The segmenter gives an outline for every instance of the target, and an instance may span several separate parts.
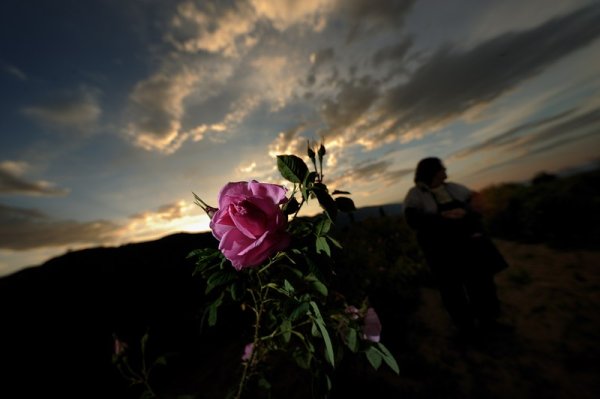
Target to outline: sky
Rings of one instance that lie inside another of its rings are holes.
[[[422,157],[437,156],[444,160],[450,179],[476,189],[503,182],[526,181],[541,171],[555,173],[599,162],[600,138],[600,2],[579,0],[457,0],[276,0],[166,1],[152,0],[4,0],[0,5],[0,276],[72,250],[155,239],[170,233],[207,231],[208,217],[194,204],[193,193],[215,206],[220,188],[228,182],[254,180],[284,184],[276,169],[276,154],[294,154],[306,158],[307,144],[326,143],[325,182],[329,188],[350,191],[357,207],[401,202],[412,183],[415,165]],[[313,204],[305,214],[319,211]]]

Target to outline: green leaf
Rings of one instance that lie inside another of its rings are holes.
[[[346,213],[351,212],[356,210],[355,204],[354,204],[353,200],[347,197],[338,197],[335,199],[335,203],[339,211],[346,212]]]
[[[399,374],[399,367],[394,357],[385,346],[381,343],[377,343],[377,346],[383,355],[383,359],[388,366],[397,374]]]
[[[193,270],[193,275],[200,273],[205,273],[218,266],[219,260],[220,258],[225,259],[219,250],[215,248],[204,248],[192,251],[188,254],[187,258],[197,258],[196,263],[196,267],[194,271]]]
[[[288,293],[293,294],[295,290],[293,286],[291,284],[287,279],[284,279],[284,288]]]
[[[369,349],[365,352],[367,358],[374,369],[377,370],[380,366],[382,362],[382,356],[381,352],[377,350],[374,346],[372,346],[368,348]]]
[[[149,338],[149,334],[147,333],[145,333],[141,339],[141,349],[143,354],[146,350],[147,343]]]
[[[290,315],[290,320],[294,321],[301,316],[305,316],[309,309],[309,304],[306,302],[301,302],[299,306],[294,309]]]
[[[260,387],[265,390],[269,391],[271,389],[271,385],[269,381],[266,379],[267,378],[261,377],[258,382],[259,387]]]
[[[310,364],[312,359],[312,353],[299,352],[294,355],[294,358],[298,366],[302,368],[307,370],[310,368]]]
[[[215,288],[229,283],[235,280],[239,276],[236,274],[229,270],[219,270],[210,276],[207,281],[207,286],[205,290],[205,294],[207,294]]]
[[[291,197],[284,207],[283,210],[286,215],[291,215],[295,213],[300,207],[299,203],[298,202],[295,197]]]
[[[343,248],[341,244],[336,240],[330,236],[325,237],[335,246],[340,249]]]
[[[346,336],[346,343],[348,347],[351,351],[355,353],[357,352],[359,347],[358,342],[358,335],[356,329],[352,328],[350,328],[347,333]]]
[[[317,223],[316,228],[316,235],[319,237],[326,235],[329,231],[331,227],[331,221],[327,218],[323,218]]]
[[[284,339],[284,342],[288,343],[291,339],[292,325],[290,321],[286,319],[281,323],[280,328],[281,331]]]
[[[277,155],[277,164],[279,171],[284,178],[291,182],[296,183],[302,183],[308,173],[308,168],[302,159],[294,155]]]
[[[331,256],[331,253],[330,248],[325,237],[317,237],[316,244],[316,249],[317,253],[319,253],[323,252],[329,256]]]
[[[208,310],[208,322],[211,327],[215,325],[217,321],[217,311],[218,307],[222,304],[223,296],[223,292],[216,300],[209,305]]]
[[[328,294],[328,290],[326,286],[321,282],[317,280],[316,280],[312,282],[312,287],[318,292],[322,295],[326,297]]]
[[[237,301],[241,299],[244,293],[245,289],[244,290],[244,285],[240,283],[234,282],[228,288],[232,300]]]
[[[311,301],[310,304],[314,312],[315,320],[317,326],[320,332],[324,342],[325,346],[325,357],[328,362],[335,368],[334,359],[334,355],[332,343],[323,319],[317,304],[313,301]]]
[[[315,183],[311,190],[311,192],[315,194],[320,205],[326,212],[329,218],[334,221],[337,215],[337,207],[335,201],[327,191],[326,186],[320,183]]]
[[[304,183],[305,186],[309,186],[313,184],[316,180],[318,176],[319,175],[315,172],[310,172],[306,177]]]
[[[288,297],[291,297],[291,293],[287,290],[280,287],[277,284],[273,283],[269,283],[264,286],[272,289]]]

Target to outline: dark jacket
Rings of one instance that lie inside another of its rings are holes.
[[[468,273],[496,273],[504,269],[508,266],[506,262],[491,240],[485,233],[480,215],[471,208],[470,203],[473,192],[464,186],[454,183],[446,183],[445,188],[452,199],[450,203],[439,204],[426,186],[419,184],[414,187],[408,192],[404,202],[404,212],[407,223],[416,231],[418,242],[432,271],[442,277],[461,275]],[[441,216],[440,211],[460,207],[464,209],[467,213],[462,219],[448,219]]]

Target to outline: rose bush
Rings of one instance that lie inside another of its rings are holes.
[[[270,256],[277,252],[285,249],[289,245],[290,237],[286,230],[288,220],[279,207],[288,201],[285,188],[278,185],[252,181],[229,183],[221,189],[218,199],[219,208],[213,216],[210,223],[210,227],[214,236],[219,242],[219,249],[232,264],[236,270],[259,265]]]
[[[202,325],[215,326],[221,306],[228,302],[238,304],[240,310],[253,316],[252,326],[239,332],[246,343],[241,352],[241,366],[239,383],[228,397],[270,397],[278,371],[274,367],[288,361],[290,375],[298,376],[298,381],[310,378],[311,397],[327,397],[332,387],[335,369],[347,352],[364,355],[376,370],[385,362],[397,374],[399,369],[394,357],[380,341],[382,327],[378,316],[366,297],[359,308],[348,304],[343,293],[333,289],[337,276],[334,259],[342,246],[332,235],[338,213],[355,211],[354,201],[345,196],[349,192],[337,190],[330,191],[323,181],[323,161],[326,151],[322,143],[316,153],[308,142],[307,154],[314,168],[311,172],[306,163],[295,155],[277,155],[277,167],[283,178],[293,185],[290,191],[279,185],[253,181],[227,183],[218,195],[218,208],[211,207],[195,194],[196,203],[209,215],[212,234],[219,242],[218,248],[211,247],[194,250],[188,256],[196,259],[195,275],[199,274],[205,282],[206,303],[201,320]],[[121,347],[116,345],[116,362],[125,377],[133,383],[145,386],[148,397],[156,397],[148,382],[149,368],[144,364],[141,373],[131,370]],[[312,217],[299,216],[300,209],[311,200],[317,200],[324,212]],[[155,363],[162,364],[161,357]],[[282,396],[279,391],[274,397]]]

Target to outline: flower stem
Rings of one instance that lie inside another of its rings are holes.
[[[267,295],[269,288],[266,287],[263,294],[263,285],[258,272],[257,274],[258,282],[259,284],[258,299],[251,290],[250,292],[253,299],[254,305],[253,309],[255,314],[254,334],[253,341],[253,349],[249,359],[244,365],[242,375],[235,398],[236,399],[240,399],[244,391],[247,382],[249,378],[249,369],[255,365],[258,346],[261,339],[259,335],[261,320],[264,310],[264,306],[267,301]]]

